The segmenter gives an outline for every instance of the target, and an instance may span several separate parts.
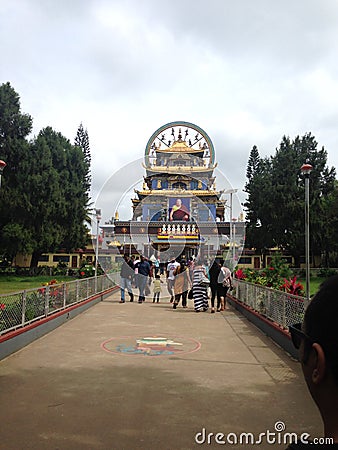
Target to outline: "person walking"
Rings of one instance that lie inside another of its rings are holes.
[[[133,286],[136,288],[138,288],[138,265],[140,262],[140,258],[137,254],[136,259],[134,255],[133,254],[131,258],[134,265],[134,269]]]
[[[153,262],[155,270],[155,278],[157,274],[158,275],[160,271],[160,261],[158,257],[157,256],[154,262]]]
[[[139,290],[139,294],[138,303],[143,303],[145,300],[145,288],[147,284],[148,278],[150,275],[150,265],[143,255],[140,258],[140,262],[138,262],[135,268],[136,270],[137,268],[137,282]]]
[[[132,284],[132,280],[134,273],[134,266],[128,255],[124,254],[123,260],[120,272],[121,281],[120,282],[121,298],[120,303],[125,303],[125,289],[127,289],[130,298],[130,302],[133,302],[134,296],[133,297]]]
[[[167,287],[170,297],[171,304],[174,300],[174,285],[175,277],[174,272],[179,265],[179,264],[174,257],[168,264],[166,273],[167,277]]]
[[[215,301],[217,294],[218,283],[218,279],[221,269],[221,265],[215,260],[214,260],[209,270],[211,297],[210,301],[211,303],[211,313],[215,313]],[[218,305],[219,300],[217,300],[217,309],[221,308],[219,303]]]
[[[218,278],[217,289],[217,301],[218,305],[217,310],[218,312],[222,311],[227,310],[229,309],[226,302],[226,298],[228,290],[232,288],[232,278],[230,269],[224,263],[222,267],[221,268]]]
[[[193,275],[193,294],[194,306],[195,312],[207,311],[208,307],[208,297],[207,293],[208,285],[206,282],[207,277],[206,275],[206,271],[202,263],[198,261],[194,268]]]
[[[173,309],[176,309],[180,301],[182,296],[182,304],[183,308],[187,308],[187,299],[188,291],[191,286],[191,281],[188,268],[185,261],[181,261],[180,265],[176,268],[174,272],[175,278],[174,285],[175,299],[173,305]]]
[[[161,284],[163,283],[161,279],[159,274],[158,273],[155,277],[153,287],[153,302],[154,304],[156,300],[157,303],[159,303],[161,291],[162,291]]]

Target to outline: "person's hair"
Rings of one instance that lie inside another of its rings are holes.
[[[210,270],[213,271],[219,269],[221,267],[219,263],[216,259],[214,259],[210,267]]]
[[[158,274],[156,274],[155,278],[158,279],[160,279],[160,275]]]
[[[334,275],[323,282],[319,289],[307,307],[304,318],[304,330],[306,334],[321,345],[325,353],[326,360],[333,374],[335,380],[338,386],[338,275]],[[305,342],[304,347],[305,356],[309,351],[310,343]]]

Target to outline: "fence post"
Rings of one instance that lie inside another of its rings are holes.
[[[101,290],[102,283],[102,279],[101,276],[98,276],[96,280],[95,294],[98,294]]]
[[[46,285],[45,296],[45,316],[47,316],[49,312],[49,305],[50,293],[50,289],[49,284],[47,287]]]
[[[80,301],[79,300],[79,295],[80,285],[80,281],[78,278],[76,281],[76,302]]]
[[[67,306],[66,305],[67,293],[66,287],[66,283],[63,283],[62,287],[63,297],[63,307]]]
[[[21,323],[22,321],[22,325],[23,327],[25,323],[25,319],[26,303],[26,290],[23,291],[22,300],[22,316]]]
[[[282,328],[286,328],[286,300],[285,295],[282,300],[282,306],[283,304],[282,311],[282,324],[280,324],[284,327]]]

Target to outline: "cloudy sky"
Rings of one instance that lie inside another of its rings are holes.
[[[99,205],[99,194],[116,172],[128,180],[127,185],[133,187],[138,180],[129,171],[142,156],[149,137],[162,125],[177,120],[192,122],[206,131],[214,143],[220,171],[233,188],[239,188],[239,200],[243,201],[246,166],[252,145],[257,145],[262,156],[274,154],[284,134],[292,138],[310,131],[327,151],[329,166],[338,167],[338,2],[334,0],[202,0],[0,0],[0,45],[1,51],[0,82],[10,82],[20,96],[22,111],[33,115],[35,136],[44,126],[51,126],[73,141],[80,122],[88,129],[92,155],[93,200],[103,209],[103,219],[113,216],[113,208],[107,199]],[[130,218],[131,208],[121,207],[120,218]]]

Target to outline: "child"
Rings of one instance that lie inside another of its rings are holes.
[[[160,280],[160,275],[156,275],[155,277],[153,291],[154,295],[153,300],[153,302],[154,304],[156,299],[157,303],[159,302],[161,290],[161,283],[163,283],[161,279]]]

